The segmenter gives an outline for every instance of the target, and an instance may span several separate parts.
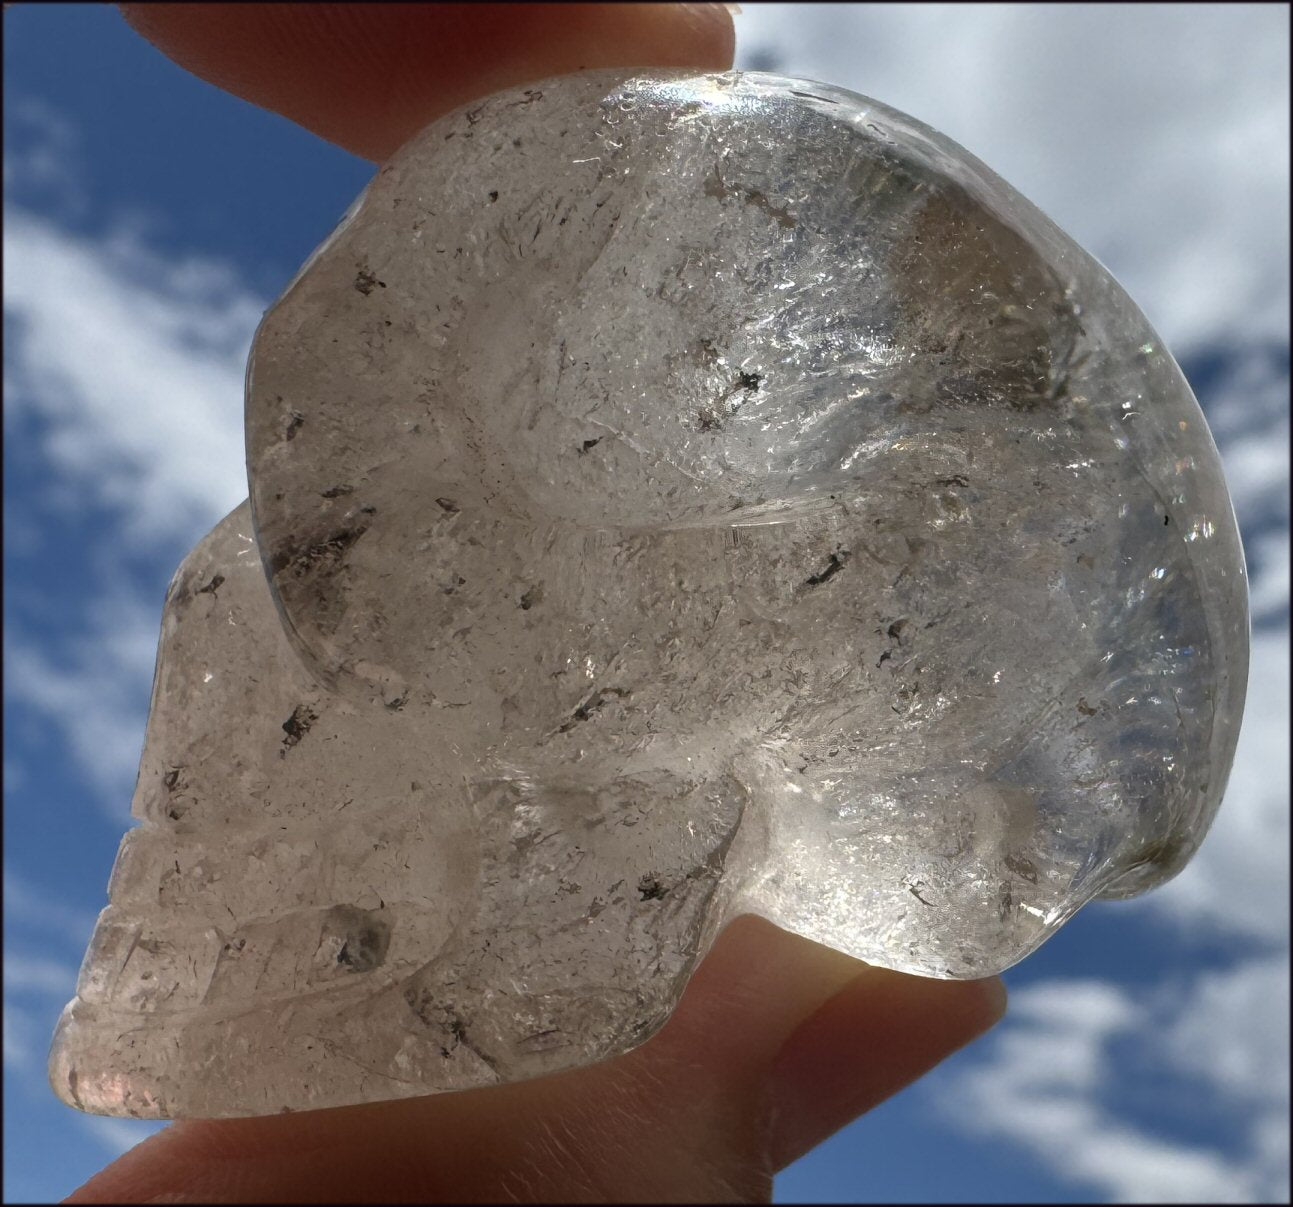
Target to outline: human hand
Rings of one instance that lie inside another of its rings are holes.
[[[992,1025],[1005,1007],[1001,983],[931,981],[872,968],[751,917],[729,926],[699,970],[667,1026],[645,1045],[619,1058],[552,1077],[475,1091],[254,1119],[179,1122],[133,1150],[82,1187],[69,1201],[767,1201],[775,1172]],[[665,65],[725,70],[732,58],[732,22],[721,5],[123,5],[128,21],[180,64],[228,90],[283,114],[354,153],[379,161],[432,119],[480,95],[579,68]]]

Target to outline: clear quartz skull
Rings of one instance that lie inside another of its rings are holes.
[[[133,812],[80,980],[54,1040],[50,1078],[63,1100],[94,1113],[156,1117],[257,1115],[464,1088],[546,1074],[627,1050],[658,1029],[724,922],[745,911],[879,965],[935,977],[985,977],[1024,958],[1090,898],[1138,893],[1176,873],[1198,846],[1220,801],[1235,746],[1247,674],[1247,582],[1219,457],[1189,387],[1141,313],[1100,265],[962,147],[880,103],[825,85],[762,74],[576,74],[496,95],[433,123],[396,154],[264,318],[249,360],[246,419],[250,498],[197,546],[177,572],[166,600],[153,700]]]

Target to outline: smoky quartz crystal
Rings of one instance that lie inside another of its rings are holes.
[[[974,156],[913,118],[839,88],[763,74],[617,71],[576,74],[496,95],[433,123],[395,155],[263,319],[248,363],[246,423],[250,497],[192,551],[169,588],[134,812],[76,991],[55,1035],[50,1076],[62,1099],[91,1112],[148,1117],[224,1117],[324,1107],[525,1079],[629,1050],[659,1028],[723,923],[745,911],[875,964],[932,977],[979,978],[1013,965],[1093,897],[1137,894],[1179,871],[1200,843],[1222,796],[1241,718],[1248,650],[1245,566],[1216,448],[1178,365],[1110,274]]]

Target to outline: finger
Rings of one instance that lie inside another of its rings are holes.
[[[730,14],[722,4],[661,4],[317,3],[303,4],[151,3],[120,5],[128,23],[177,63],[209,82],[289,118],[357,155],[380,161],[437,116],[500,89],[585,68],[655,66],[726,70],[732,63],[734,36]]]
[[[999,1021],[1006,1009],[1006,990],[998,977],[973,982],[935,981],[870,967],[806,1020],[781,1048],[773,1069],[768,1157],[778,1171],[814,1148],[840,1128],[893,1095]]]
[[[483,1090],[269,1118],[179,1123],[128,1153],[72,1196],[69,1202],[165,1201],[766,1201],[775,1170],[996,1022],[1004,1004],[999,982],[935,982],[878,970],[750,917],[730,925],[695,976],[669,1024],[647,1044],[622,1057],[553,1077]]]

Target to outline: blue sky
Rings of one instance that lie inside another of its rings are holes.
[[[1248,710],[1228,797],[1201,854],[1175,882],[1131,903],[1095,903],[1008,976],[1012,1012],[994,1033],[791,1168],[777,1183],[781,1201],[1246,1202],[1288,1199],[1288,687],[1289,683],[1288,8],[1225,6],[748,6],[738,21],[739,63],[829,81],[877,97],[943,130],[998,170],[1111,268],[1148,314],[1195,384],[1226,461],[1253,578],[1254,656]],[[60,1105],[44,1082],[45,1050],[99,908],[129,806],[147,706],[162,593],[182,555],[246,493],[241,430],[242,370],[258,317],[371,176],[371,166],[184,73],[136,37],[111,7],[20,5],[5,12],[4,276],[5,512],[4,1128],[6,1200],[55,1200],[153,1127],[85,1116]]]

